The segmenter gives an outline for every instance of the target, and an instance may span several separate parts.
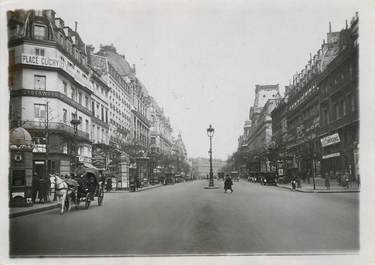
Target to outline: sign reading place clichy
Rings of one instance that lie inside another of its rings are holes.
[[[332,145],[340,142],[340,138],[338,133],[337,133],[330,135],[321,139],[322,148],[323,147],[324,147]]]
[[[83,72],[82,72],[71,63],[65,63],[65,61],[60,60],[60,59],[42,56],[27,54],[22,53],[21,55],[17,57],[16,62],[19,63],[28,65],[32,65],[43,66],[48,67],[59,68],[63,70],[70,75],[79,83],[83,86],[88,87],[89,85],[89,81],[88,83],[87,77],[83,78]],[[66,58],[64,60],[68,61]]]

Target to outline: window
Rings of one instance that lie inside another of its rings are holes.
[[[105,108],[101,107],[101,120],[104,121],[104,109]]]
[[[63,109],[63,122],[66,123],[67,121],[67,110],[65,109]]]
[[[72,113],[71,115],[71,119],[74,120],[78,119],[77,118],[77,114],[76,113]]]
[[[335,104],[335,120],[337,120],[341,118],[340,115],[339,104],[337,104],[339,103]]]
[[[85,105],[88,110],[89,107],[89,100],[87,96],[85,96]]]
[[[327,126],[330,122],[329,116],[329,112],[328,109],[324,109],[324,120],[326,121],[324,121]]]
[[[92,114],[95,115],[95,103],[93,99],[92,104]]]
[[[67,84],[64,80],[63,82],[63,86],[64,94],[67,95],[68,94],[67,89]]]
[[[105,122],[108,123],[108,110],[106,110],[105,113]]]
[[[35,10],[35,16],[37,16],[42,17],[43,15],[42,10]]]
[[[82,118],[83,117],[79,116],[79,129],[82,130]]]
[[[344,98],[341,102],[342,106],[342,107],[343,116],[346,116],[347,112],[346,107],[346,102]]]
[[[35,118],[45,119],[46,117],[46,105],[44,104],[34,104],[34,114]]]
[[[36,75],[34,75],[34,89],[41,90],[45,90],[46,88],[46,76]]]
[[[89,122],[86,118],[85,123],[85,130],[88,134],[89,130]]]
[[[46,32],[46,27],[41,25],[34,25],[34,38],[43,40],[44,38],[45,40]]]
[[[355,96],[353,95],[350,96],[351,100],[351,111],[354,112],[355,110]]]
[[[78,94],[78,98],[79,104],[82,104],[82,94],[80,91]]]
[[[35,48],[35,55],[40,56],[44,56],[45,54],[45,50],[41,48]]]
[[[75,88],[72,87],[71,90],[71,97],[74,101],[75,100],[76,92]]]

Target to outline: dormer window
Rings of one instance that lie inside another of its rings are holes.
[[[42,17],[43,15],[42,10],[35,10],[35,16]]]
[[[42,40],[44,40],[46,36],[46,27],[42,25],[34,25],[34,38]]]

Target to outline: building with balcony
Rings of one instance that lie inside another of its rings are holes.
[[[166,153],[171,153],[173,143],[173,139],[172,135],[173,131],[169,119],[165,115],[163,110],[157,103],[154,98],[150,97],[150,102],[148,114],[148,119],[150,122],[151,127],[150,128],[150,147],[152,152],[159,153],[168,154]]]
[[[11,128],[20,125],[27,129],[31,134],[34,144],[33,156],[34,170],[42,175],[47,171],[39,169],[48,166],[48,172],[56,172],[62,175],[72,174],[79,161],[91,163],[91,142],[90,138],[91,118],[91,97],[93,93],[90,88],[89,75],[85,45],[77,31],[77,24],[74,30],[64,24],[61,18],[56,17],[54,10],[17,10],[8,12],[9,81],[10,99],[10,122]]]
[[[358,14],[356,14],[351,21],[350,26],[347,24],[345,28],[339,32],[338,51],[336,56],[327,66],[320,76],[318,82],[319,90],[320,112],[320,129],[318,135],[319,143],[321,147],[321,174],[326,177],[339,180],[347,177],[351,180],[359,182],[359,169],[358,164],[359,142],[359,105],[358,100],[359,92],[358,75],[359,77],[358,54],[359,47],[358,40]]]
[[[109,164],[110,156],[113,150],[109,144],[109,100],[110,88],[107,84],[107,81],[103,79],[102,75],[98,72],[90,67],[90,79],[92,91],[93,91],[91,103],[92,119],[91,135],[92,147],[92,164],[100,170],[105,172],[107,169],[107,165]]]
[[[286,90],[285,96],[279,103],[272,113],[272,117],[274,132],[273,137],[279,157],[284,162],[282,167],[286,169],[286,175],[297,176],[310,182],[310,177],[324,177],[327,172],[332,178],[337,174],[349,173],[354,177],[358,150],[357,146],[358,140],[358,109],[357,105],[358,95],[358,47],[357,43],[358,17],[354,17],[350,27],[337,32],[332,32],[330,24],[326,39],[315,55],[310,57],[305,67],[293,76],[293,80]]]

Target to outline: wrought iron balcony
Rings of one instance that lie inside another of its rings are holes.
[[[64,123],[58,122],[48,122],[48,129],[50,132],[52,131],[64,133],[69,135],[73,137],[75,135],[73,126],[70,126]],[[32,129],[41,130],[46,130],[46,124],[45,122],[37,121],[23,121],[23,126],[25,129],[29,129],[34,130]],[[88,141],[89,141],[89,133],[81,131],[82,130],[77,129],[77,138],[84,139]]]

